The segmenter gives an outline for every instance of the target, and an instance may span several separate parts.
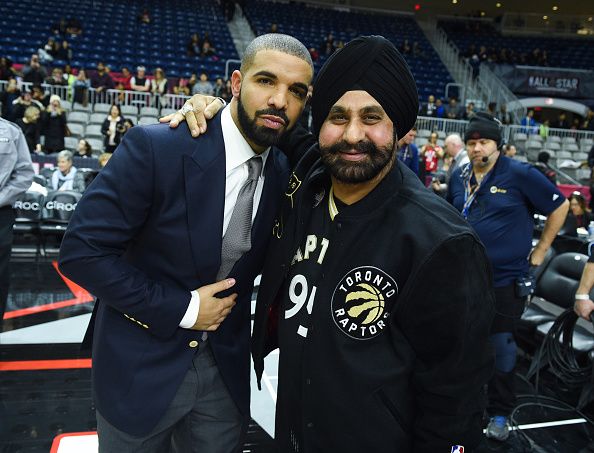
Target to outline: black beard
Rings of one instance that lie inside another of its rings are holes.
[[[256,111],[254,118],[250,118],[243,106],[240,95],[237,100],[238,108],[237,107],[238,116],[238,120],[241,128],[246,137],[252,142],[259,146],[264,146],[266,147],[278,144],[283,136],[288,130],[289,119],[284,111],[278,110],[272,108]],[[273,129],[263,126],[256,125],[256,118],[260,115],[273,115],[283,119],[285,123],[285,127],[278,130]]]
[[[393,163],[395,154],[394,151],[394,141],[383,147],[378,147],[372,142],[368,141],[350,145],[344,141],[340,141],[328,147],[320,147],[321,159],[330,172],[338,181],[349,184],[355,184],[369,181],[376,177],[382,170]],[[367,157],[360,161],[355,162],[343,160],[339,153],[349,151],[352,149],[365,153]]]

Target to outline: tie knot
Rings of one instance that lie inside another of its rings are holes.
[[[262,158],[259,156],[255,156],[247,161],[248,169],[248,179],[252,180],[256,180],[260,176],[262,167]]]

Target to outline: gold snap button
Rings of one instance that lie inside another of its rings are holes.
[[[198,347],[199,342],[195,340],[191,340],[193,341],[190,341],[189,345],[191,348],[195,348]]]

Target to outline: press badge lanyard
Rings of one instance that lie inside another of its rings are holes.
[[[478,182],[474,188],[471,185],[471,181],[474,171],[470,169],[470,172],[465,179],[465,186],[464,203],[462,211],[462,215],[466,220],[468,217],[469,211],[472,204],[475,200],[479,190],[483,183],[485,183],[490,176],[492,172],[492,170],[488,172],[488,174],[484,176],[483,180],[479,183]],[[471,167],[471,164],[468,165]]]

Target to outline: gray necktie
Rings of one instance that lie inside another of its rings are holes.
[[[239,193],[229,224],[222,241],[221,256],[221,265],[217,275],[217,281],[228,276],[229,273],[235,264],[243,255],[251,249],[251,232],[254,195],[262,167],[262,157],[256,156],[247,161],[248,169],[248,178]]]

